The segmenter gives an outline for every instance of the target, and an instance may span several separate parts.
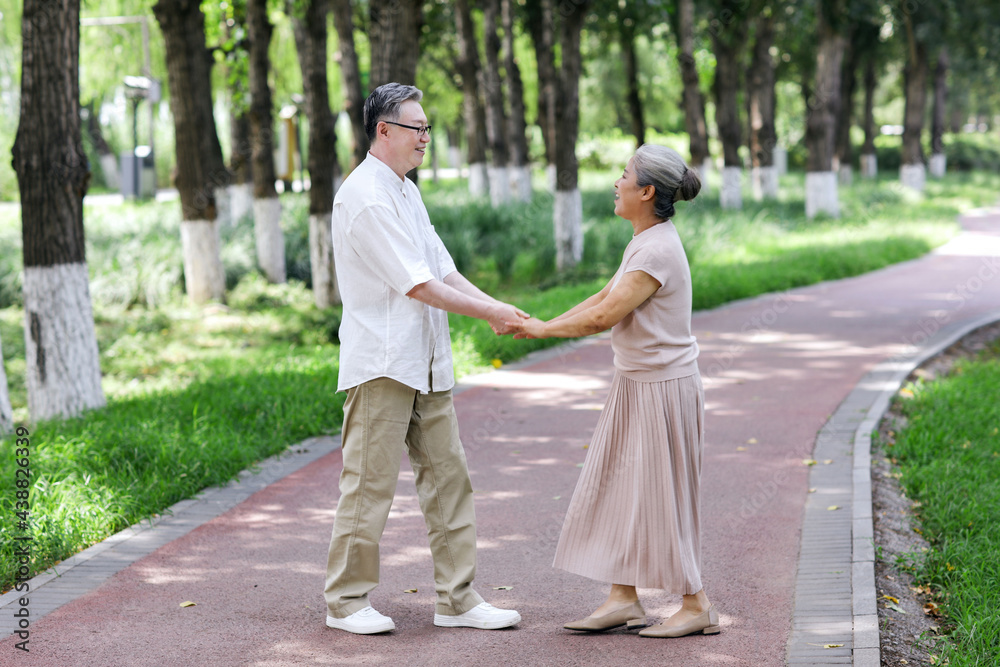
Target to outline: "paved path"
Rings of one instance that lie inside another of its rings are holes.
[[[870,551],[870,498],[864,435],[884,408],[887,396],[917,359],[980,322],[1000,316],[1000,209],[964,218],[965,234],[925,258],[859,277],[746,301],[694,316],[707,392],[707,440],[704,467],[704,581],[722,619],[722,634],[670,640],[643,639],[623,630],[586,637],[560,629],[563,622],[586,614],[604,598],[603,585],[550,568],[555,541],[612,374],[610,344],[605,336],[565,347],[477,379],[455,397],[477,498],[480,556],[478,588],[490,602],[519,609],[524,619],[517,629],[491,632],[433,627],[433,580],[426,533],[406,463],[382,546],[383,582],[371,597],[378,609],[394,617],[398,630],[386,636],[356,636],[324,628],[323,567],[336,501],[340,454],[329,440],[312,442],[297,454],[266,464],[263,475],[184,504],[154,528],[127,532],[82,554],[62,576],[42,575],[33,582],[29,654],[15,650],[16,635],[0,641],[1,665],[646,665],[878,664]],[[656,591],[641,591],[647,611],[656,618],[670,615],[679,601]],[[0,620],[7,632],[18,604],[5,595]],[[60,607],[58,603],[100,584]]]

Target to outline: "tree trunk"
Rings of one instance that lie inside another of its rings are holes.
[[[12,408],[9,395],[8,383],[3,360],[2,345],[0,345],[0,437],[12,431],[13,427],[13,417]]]
[[[861,172],[863,177],[874,178],[877,174],[877,160],[874,142],[876,131],[874,116],[874,99],[877,82],[875,68],[875,56],[871,54],[865,63],[864,84],[865,91],[864,102],[863,127],[865,135],[861,158]]]
[[[335,274],[330,223],[335,190],[335,181],[337,174],[335,121],[330,108],[327,72],[327,15],[330,10],[326,0],[311,0],[305,8],[302,17],[293,15],[293,27],[301,69],[305,98],[305,108],[309,126],[307,166],[310,178],[309,232],[312,286],[316,307],[322,309],[341,303]]]
[[[579,122],[579,80],[582,68],[580,47],[581,43],[581,31],[589,4],[587,0],[575,0],[575,6],[562,13],[559,32],[562,60],[559,75],[559,92],[556,100],[555,149],[557,178],[554,206],[554,221],[557,269],[562,270],[575,266],[582,258],[583,246],[582,215],[582,199],[578,184],[578,165],[575,153]]]
[[[946,160],[944,151],[943,136],[946,124],[947,88],[947,72],[949,64],[947,46],[941,45],[935,70],[933,110],[932,117],[930,172],[933,177],[940,178],[944,176],[946,169]]]
[[[855,27],[851,39],[845,39],[845,48],[842,60],[840,83],[840,97],[841,101],[836,121],[834,167],[838,174],[838,184],[848,186],[852,183],[852,171],[853,149],[851,142],[851,129],[853,124],[854,102],[854,94],[856,87],[857,51],[856,44],[857,32]]]
[[[774,151],[777,143],[775,127],[775,67],[770,51],[774,43],[774,15],[770,14],[758,16],[755,22],[756,35],[747,82],[748,113],[750,129],[749,145],[752,164],[751,179],[754,198],[759,200],[765,197],[776,197],[778,193],[778,174],[774,162]]]
[[[99,104],[93,99],[84,107],[87,121],[87,132],[91,139],[95,151],[98,155],[101,169],[104,176],[105,184],[110,190],[116,190],[120,187],[118,163],[118,158],[112,150],[105,139],[101,128],[99,116]]]
[[[524,94],[520,69],[516,61],[514,50],[514,0],[501,0],[502,6],[501,12],[504,34],[503,45],[508,97],[510,105],[510,114],[508,118],[508,135],[510,151],[511,187],[513,196],[520,201],[529,202],[532,196],[531,176],[526,128]]]
[[[839,204],[836,172],[832,169],[835,147],[836,120],[840,111],[840,82],[845,40],[835,29],[828,19],[828,14],[833,15],[839,11],[836,0],[821,3],[818,9],[817,27],[818,43],[816,59],[815,84],[808,99],[805,140],[808,151],[806,185],[806,214],[809,219],[820,213],[839,218]]]
[[[723,146],[724,161],[723,180],[720,196],[720,202],[723,208],[738,209],[742,207],[742,162],[738,152],[742,142],[738,98],[740,87],[740,58],[746,38],[746,20],[736,20],[721,28],[714,27],[710,30],[716,61],[716,69],[713,87],[716,100],[716,118],[719,136]]]
[[[921,143],[921,138],[924,120],[928,70],[928,58],[925,44],[916,37],[912,16],[908,13],[904,13],[904,21],[907,38],[907,61],[904,71],[905,103],[904,126],[902,141],[902,162],[900,175],[902,184],[919,191],[923,191],[925,182],[924,156]]]
[[[352,162],[349,169],[352,170],[366,158],[369,146],[363,120],[363,108],[365,97],[362,87],[357,55],[353,36],[354,30],[351,0],[332,0],[334,22],[338,35],[340,63],[344,93],[344,108],[351,121],[353,136]]]
[[[70,416],[105,405],[85,256],[83,201],[90,177],[82,142],[79,97],[79,0],[24,0],[22,20],[22,65],[20,118],[12,154],[20,192],[22,228],[26,379],[29,412],[33,421]]]
[[[701,169],[703,188],[707,186],[707,174],[710,167],[707,126],[705,118],[705,103],[700,87],[700,81],[694,56],[694,0],[679,0],[677,26],[678,58],[683,86],[682,103],[685,113],[685,126],[689,135],[691,164]]]
[[[474,28],[467,0],[457,0],[455,4],[455,12],[459,57],[457,67],[462,81],[463,97],[463,117],[465,125],[467,148],[467,160],[469,164],[469,190],[473,196],[484,196],[488,190],[488,183],[486,161],[486,130],[485,111],[480,97],[478,79],[480,68],[480,63]]]
[[[634,24],[624,20],[619,20],[619,38],[623,56],[626,81],[626,98],[629,111],[631,132],[635,138],[637,148],[645,143],[645,124],[638,80],[638,67],[635,46],[635,31]]]
[[[484,94],[487,137],[491,155],[491,164],[488,172],[491,201],[494,207],[502,205],[510,199],[509,178],[507,168],[509,157],[506,134],[506,120],[499,60],[501,44],[497,31],[497,24],[500,12],[500,0],[485,0],[483,14],[486,67],[480,71],[480,87]]]
[[[551,175],[550,184],[552,190],[556,190],[555,177],[556,152],[555,145],[556,99],[558,84],[554,53],[555,43],[553,0],[527,0],[526,7],[532,39],[536,56],[538,84],[537,121],[542,133],[545,150],[545,159],[548,170]]]
[[[268,281],[272,283],[285,283],[287,278],[286,273],[284,240],[281,225],[281,206],[275,186],[274,137],[271,93],[268,82],[269,61],[268,52],[273,29],[268,17],[266,0],[247,0],[247,26],[249,45],[249,74],[251,101],[249,113],[252,139],[252,160],[254,176],[254,215],[256,248],[259,267]]]
[[[174,181],[179,193],[182,211],[181,231],[185,286],[188,297],[197,304],[225,298],[225,280],[220,254],[216,196],[218,189],[228,185],[229,173],[223,161],[213,114],[211,91],[211,69],[213,57],[205,45],[204,17],[199,3],[193,0],[160,0],[152,7],[164,37],[170,92],[170,102],[175,130],[176,164]]]
[[[246,112],[237,114],[231,112],[231,149],[230,169],[233,174],[233,185],[230,190],[230,199],[233,224],[237,224],[246,218],[252,218],[253,209],[252,170],[252,156],[250,136],[250,122]]]
[[[369,34],[371,57],[370,88],[373,90],[383,84],[393,82],[415,86],[417,66],[419,55],[419,40],[422,22],[422,0],[369,0],[370,15]]]

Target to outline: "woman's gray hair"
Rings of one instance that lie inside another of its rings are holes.
[[[701,186],[700,176],[697,171],[687,166],[682,157],[673,149],[658,145],[644,144],[637,149],[632,161],[632,165],[635,172],[637,185],[641,188],[650,185],[654,186],[654,212],[662,221],[673,217],[675,201],[690,201],[699,193]]]
[[[411,100],[419,102],[422,98],[423,92],[414,86],[397,83],[387,83],[373,90],[364,103],[363,116],[366,134],[370,143],[374,142],[378,121],[389,120],[394,121],[398,120],[402,103]]]

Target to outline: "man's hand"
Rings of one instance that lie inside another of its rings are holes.
[[[528,314],[509,304],[498,302],[490,309],[488,321],[491,327],[497,335],[504,335],[512,333],[516,330],[508,324],[514,322],[519,322],[529,318]]]

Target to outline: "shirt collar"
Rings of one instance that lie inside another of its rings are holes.
[[[401,193],[405,194],[406,178],[400,179],[394,170],[381,160],[369,152],[366,161],[371,161],[378,177],[391,182],[397,187]]]

